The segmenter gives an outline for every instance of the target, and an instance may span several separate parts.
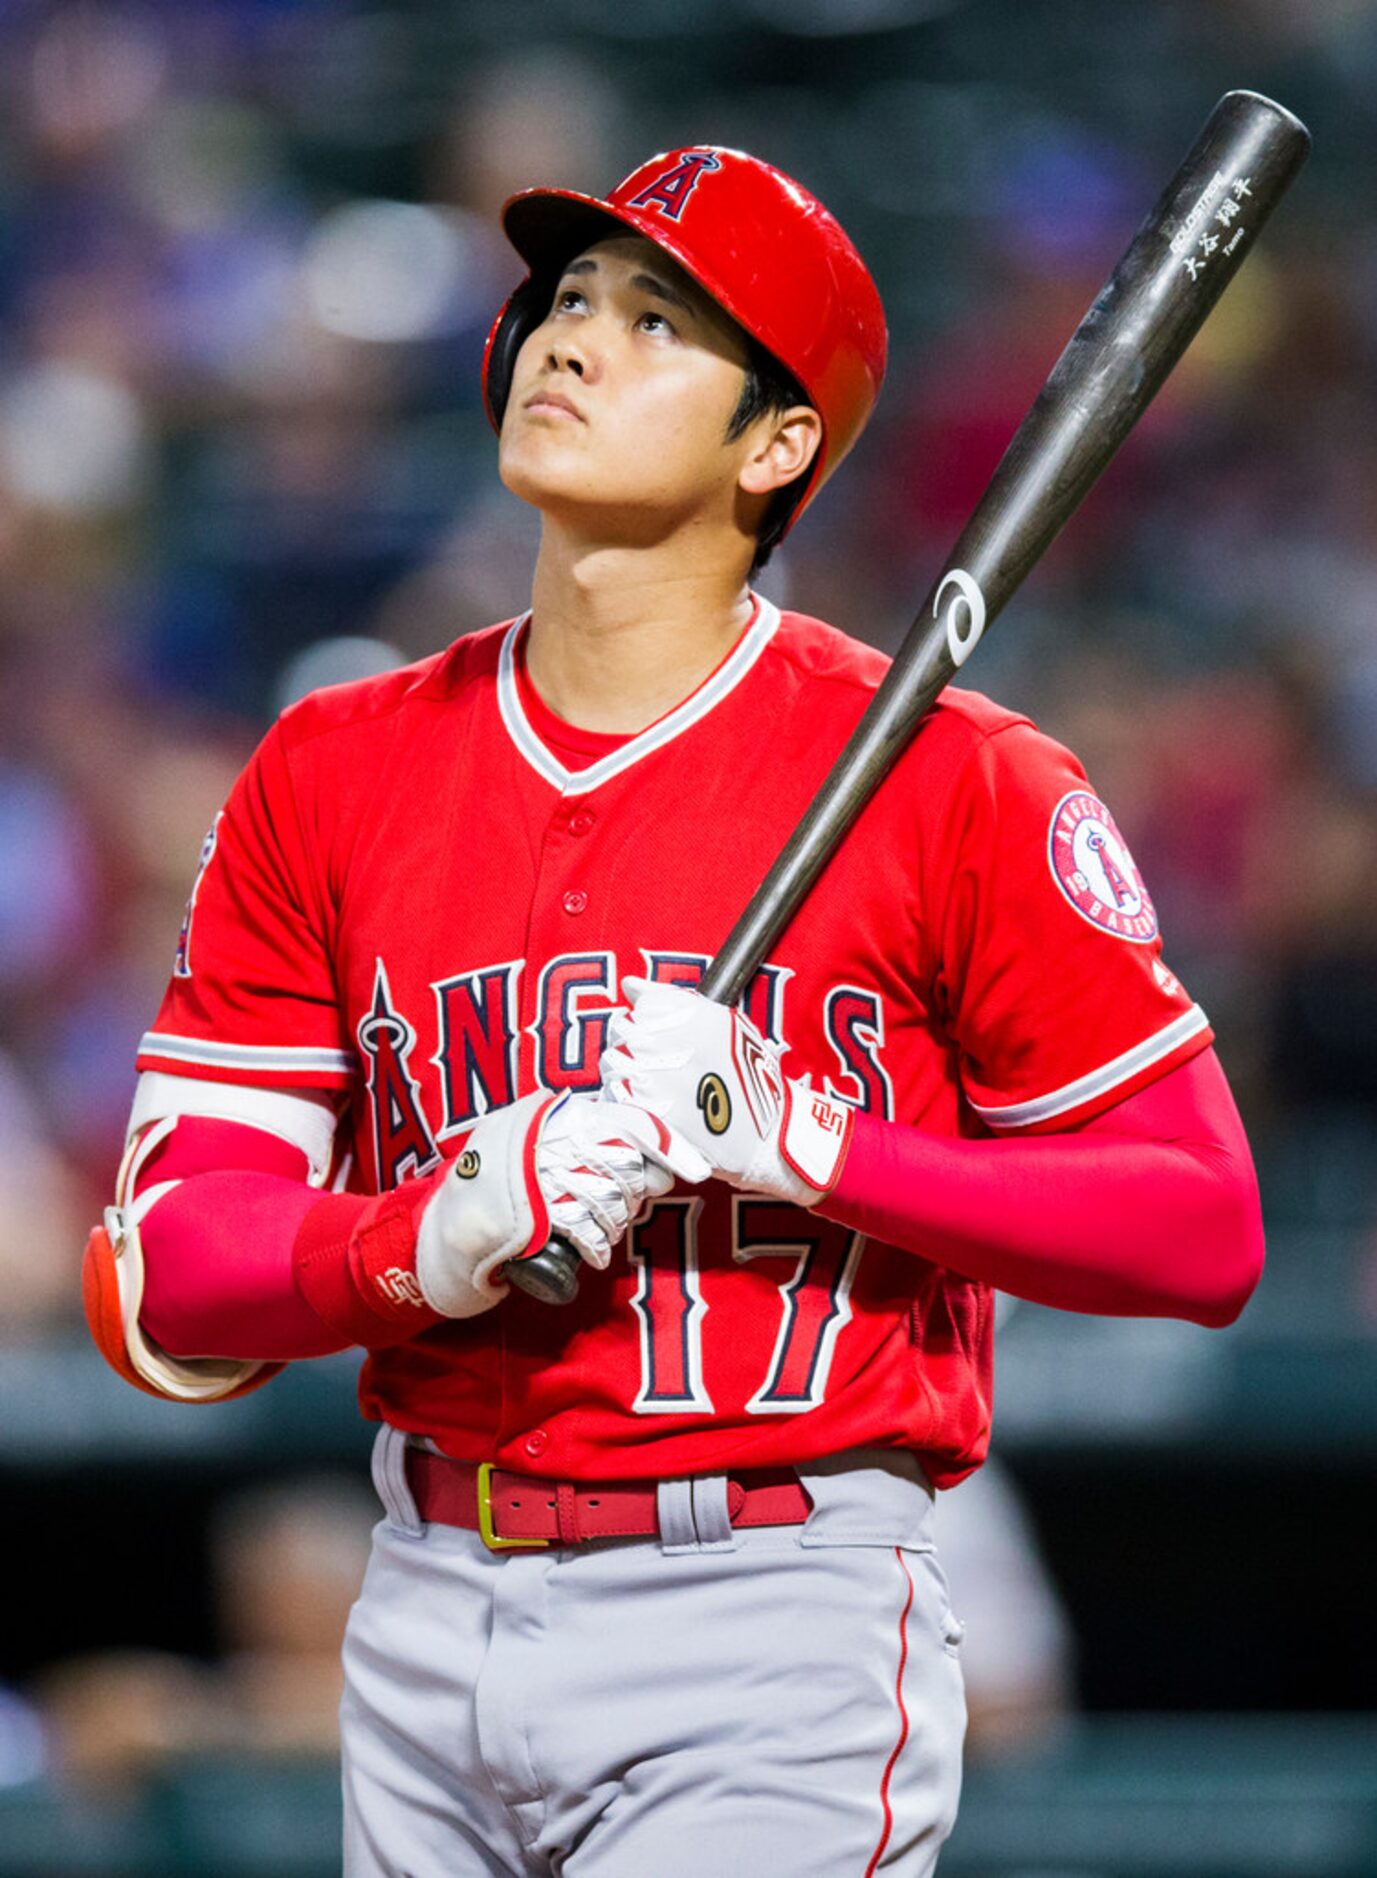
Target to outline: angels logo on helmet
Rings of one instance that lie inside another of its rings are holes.
[[[709,150],[691,150],[684,152],[678,161],[631,198],[628,207],[653,208],[676,222],[680,219],[686,204],[705,172],[721,169],[721,161]]]

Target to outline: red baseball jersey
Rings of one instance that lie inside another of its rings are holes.
[[[314,694],[286,713],[266,736],[207,838],[165,1001],[140,1050],[139,1067],[253,1085],[338,1091],[356,1191],[380,1191],[452,1158],[477,1117],[535,1088],[592,1090],[621,973],[694,983],[810,800],[886,669],[886,659],[826,625],[758,602],[748,631],[700,689],[645,731],[577,768],[535,732],[520,677],[521,620],[478,633],[408,669]],[[798,1073],[847,1103],[948,1136],[1064,1127],[1111,1105],[1208,1045],[1208,1022],[1163,963],[1153,907],[1122,836],[1073,757],[1022,718],[971,692],[948,690],[858,822],[749,991],[745,1007]],[[494,1311],[370,1355],[360,1381],[364,1413],[430,1436],[453,1455],[546,1475],[626,1479],[789,1463],[863,1444],[911,1447],[938,1484],[952,1483],[984,1457],[991,1410],[991,1300],[987,1288],[811,1213],[707,1183],[657,1200],[601,1274],[585,1271],[576,1304],[555,1310],[514,1292]]]

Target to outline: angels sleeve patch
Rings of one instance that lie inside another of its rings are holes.
[[[1052,813],[1048,838],[1048,858],[1054,880],[1074,909],[1089,923],[1114,936],[1136,944],[1150,944],[1158,935],[1157,916],[1143,879],[1107,806],[1085,789],[1064,794]]]
[[[202,844],[197,873],[187,900],[179,935],[173,969],[173,977],[187,979],[192,976],[191,952],[192,930],[198,895],[208,867],[215,854],[220,826],[224,813],[221,809],[217,814]]]

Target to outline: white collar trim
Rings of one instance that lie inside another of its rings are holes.
[[[534,769],[561,794],[584,794],[617,776],[649,754],[659,750],[701,720],[747,676],[780,624],[779,609],[759,595],[753,595],[755,609],[753,618],[734,649],[712,676],[676,708],[607,756],[579,771],[568,770],[536,735],[522,707],[516,669],[516,648],[519,636],[531,617],[529,612],[515,621],[503,637],[498,674],[498,703],[504,723],[519,752]]]

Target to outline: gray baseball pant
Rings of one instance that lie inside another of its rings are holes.
[[[659,1490],[660,1537],[496,1554],[474,1532],[420,1521],[403,1472],[404,1436],[382,1430],[373,1470],[387,1510],[346,1636],[342,1718],[346,1878],[546,1878],[868,1878],[873,1872],[927,1878],[956,1816],[965,1712],[958,1657],[961,1633],[932,1544],[932,1491],[908,1455],[857,1450],[797,1470],[814,1503],[805,1524],[732,1531],[721,1480],[664,1483]]]

